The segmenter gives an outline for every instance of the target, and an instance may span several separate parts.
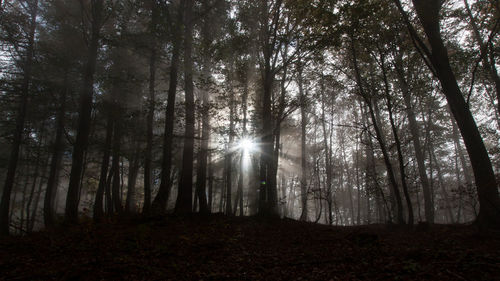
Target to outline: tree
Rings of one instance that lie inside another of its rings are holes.
[[[194,144],[195,106],[194,96],[193,73],[192,47],[193,35],[193,12],[194,0],[186,0],[184,23],[185,23],[184,36],[184,65],[185,97],[185,128],[183,154],[181,171],[179,183],[179,190],[175,208],[175,212],[181,214],[192,213],[193,164]]]
[[[402,57],[400,53],[397,53],[395,61],[395,70],[405,105],[409,123],[417,164],[424,197],[425,213],[426,221],[430,223],[434,223],[434,207],[432,203],[430,187],[425,165],[423,151],[420,139],[420,134],[415,115],[411,102],[410,92],[403,68],[402,61]]]
[[[375,113],[373,107],[373,102],[365,91],[363,84],[362,79],[358,65],[356,52],[354,40],[351,37],[351,46],[353,66],[355,74],[355,78],[361,95],[367,105],[374,129],[376,134],[376,138],[380,146],[383,155],[384,161],[392,190],[395,196],[396,204],[396,219],[398,224],[404,224],[403,214],[403,210],[401,198],[399,189],[394,173],[391,162],[382,133],[379,127]]]
[[[20,98],[18,111],[16,119],[16,123],[13,142],[10,155],[8,168],[3,190],[2,197],[0,204],[0,235],[8,235],[9,231],[9,212],[10,198],[13,186],[17,168],[20,149],[23,137],[24,130],[31,83],[32,68],[34,52],[35,37],[35,33],[37,25],[38,5],[38,0],[32,0],[27,3],[29,11],[29,16],[30,20],[28,32],[28,42],[24,61],[23,72],[23,80],[20,92]]]
[[[398,7],[407,23],[412,37],[416,43],[416,47],[421,53],[423,58],[427,63],[432,72],[436,75],[440,82],[445,96],[458,126],[468,152],[474,172],[480,206],[477,222],[479,225],[489,227],[500,227],[500,198],[498,192],[498,187],[489,156],[475,121],[458,85],[456,78],[449,61],[448,52],[440,33],[440,20],[441,1],[437,0],[430,0],[412,1],[421,24],[425,33],[430,46],[430,49],[425,45],[410,22],[406,13],[403,9],[399,0],[395,0]]]
[[[158,52],[157,48],[158,16],[158,12],[159,6],[156,0],[150,0],[151,10],[151,21],[150,25],[151,49],[149,67],[149,84],[148,111],[147,116],[146,147],[144,159],[144,203],[143,212],[146,214],[150,214],[151,202],[152,172],[153,144],[153,126],[155,107],[155,89],[157,68],[156,61],[158,58],[157,54]]]
[[[180,55],[182,23],[184,16],[184,7],[185,1],[181,1],[178,10],[177,21],[170,24],[173,34],[173,38],[172,42],[173,46],[169,77],[169,84],[165,117],[165,126],[164,133],[161,172],[161,180],[158,192],[152,204],[152,208],[153,214],[160,214],[165,212],[170,193],[171,185],[172,151],[173,136],[175,113],[175,105],[178,77],[178,72]],[[147,214],[147,208],[143,211]]]
[[[93,99],[94,74],[95,74],[99,46],[100,34],[103,23],[104,14],[103,16],[104,0],[91,0],[89,8],[91,16],[90,25],[90,38],[88,48],[88,56],[85,68],[83,85],[80,97],[80,103],[78,124],[76,140],[73,147],[72,162],[72,166],[70,176],[66,202],[65,215],[66,221],[73,223],[78,222],[78,209],[80,193],[80,183],[82,178],[85,152],[88,146],[90,130]]]

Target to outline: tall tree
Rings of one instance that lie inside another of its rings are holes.
[[[307,162],[306,139],[307,113],[306,102],[306,97],[304,92],[303,73],[303,66],[299,60],[297,67],[297,75],[298,77],[297,82],[299,90],[300,107],[301,123],[301,176],[300,180],[301,190],[301,199],[302,209],[300,219],[302,221],[308,221],[308,209],[307,202],[308,198],[307,181]],[[328,149],[324,152],[328,155]],[[328,162],[328,157],[324,160]],[[326,138],[326,132],[324,132],[325,136]]]
[[[85,68],[82,91],[80,96],[77,133],[76,140],[73,147],[72,164],[66,201],[65,215],[66,221],[73,223],[78,222],[78,209],[80,193],[80,183],[82,178],[84,162],[85,152],[88,146],[91,122],[91,115],[93,100],[94,74],[95,74],[101,29],[103,24],[103,16],[104,0],[90,0],[90,32],[88,50],[88,55]]]
[[[165,213],[169,197],[172,183],[171,182],[172,152],[173,136],[175,116],[175,105],[178,77],[178,73],[182,35],[182,23],[184,15],[184,7],[185,1],[181,1],[178,8],[177,21],[172,21],[170,25],[172,32],[172,48],[172,54],[169,77],[169,86],[167,96],[167,104],[165,116],[165,124],[163,144],[160,186],[157,194],[152,204],[152,212],[155,214]],[[147,208],[143,210],[147,215]]]
[[[22,142],[27,112],[32,74],[32,68],[34,55],[35,33],[37,25],[38,5],[38,0],[31,0],[26,2],[29,15],[28,40],[23,66],[23,79],[20,91],[20,97],[19,106],[17,114],[13,142],[10,155],[9,162],[0,204],[0,235],[9,235],[9,213],[10,199],[14,183],[18,162],[20,149]]]
[[[146,139],[146,147],[144,159],[144,204],[143,211],[146,215],[150,213],[151,203],[152,178],[153,138],[153,126],[155,107],[155,90],[157,66],[156,64],[157,56],[157,35],[158,13],[159,8],[157,0],[150,0],[151,10],[150,36],[151,40],[151,49],[149,65],[149,85],[148,89],[149,93],[148,102],[148,110],[146,119],[147,124]]]
[[[426,170],[424,158],[424,153],[420,139],[420,133],[411,101],[410,89],[404,73],[402,55],[398,52],[395,59],[395,69],[400,88],[403,96],[411,134],[416,158],[417,162],[418,170],[423,192],[425,216],[427,222],[432,223],[434,222],[434,207],[432,203],[430,186]]]
[[[401,183],[404,195],[406,200],[406,204],[408,212],[408,224],[412,226],[414,221],[413,208],[412,203],[408,188],[406,177],[405,164],[402,150],[397,128],[395,122],[393,114],[393,106],[390,93],[390,88],[388,80],[386,68],[385,63],[385,54],[380,49],[380,66],[382,70],[384,84],[386,104],[389,115],[390,124],[392,129],[397,151]]]
[[[182,156],[182,165],[179,183],[178,195],[174,212],[182,214],[192,212],[193,166],[194,142],[195,110],[193,75],[193,61],[192,57],[193,35],[193,20],[194,22],[193,12],[194,0],[186,0],[184,21],[185,25],[184,34],[184,70],[185,92],[185,125],[184,144]]]
[[[57,192],[58,183],[60,167],[62,161],[64,124],[66,109],[66,99],[68,88],[67,74],[64,80],[64,87],[61,92],[60,101],[57,117],[57,124],[56,135],[53,143],[49,174],[46,189],[44,201],[44,223],[46,227],[50,227],[54,225],[55,213],[55,200]]]
[[[399,189],[394,172],[390,158],[389,154],[386,147],[385,141],[376,118],[372,99],[369,96],[364,89],[363,82],[358,64],[357,53],[355,47],[354,39],[351,37],[351,45],[352,59],[355,77],[361,97],[363,98],[368,107],[370,116],[372,120],[373,127],[375,131],[377,140],[381,148],[389,180],[390,185],[395,196],[396,206],[396,219],[398,224],[404,224],[403,213],[403,209],[401,197]]]
[[[113,120],[110,109],[108,109],[106,124],[105,143],[104,143],[99,180],[98,187],[96,193],[96,197],[94,202],[93,217],[94,221],[98,221],[104,216],[103,203],[103,198],[107,183],[110,156],[111,156],[112,137],[113,131]],[[110,106],[109,102],[105,102],[105,106]]]

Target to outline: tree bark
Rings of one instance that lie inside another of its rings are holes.
[[[282,0],[277,0],[273,7],[275,7],[271,27],[269,24],[269,6],[266,0],[261,5],[262,12],[261,15],[261,41],[263,49],[262,51],[264,59],[262,102],[262,123],[260,165],[260,182],[259,205],[259,214],[263,216],[278,216],[277,204],[276,175],[276,169],[273,169],[274,141],[273,129],[275,125],[275,121],[272,114],[272,109],[271,102],[275,77],[275,67],[273,59],[277,51],[275,31],[278,27],[278,23],[281,13]]]
[[[60,98],[60,102],[56,120],[57,124],[56,134],[52,149],[52,156],[50,164],[50,169],[46,189],[44,201],[44,223],[46,228],[54,227],[55,221],[55,200],[57,192],[59,180],[59,174],[63,153],[63,138],[65,121],[66,105],[66,98],[68,90],[68,78],[67,71],[65,71],[64,83]]]
[[[203,95],[202,100],[203,105],[202,114],[202,124],[201,145],[200,150],[198,156],[198,166],[196,182],[196,190],[197,196],[199,200],[199,213],[209,213],[210,211],[207,202],[206,190],[207,176],[207,169],[208,147],[210,136],[210,120],[209,107],[208,94],[206,90],[201,94]]]
[[[132,214],[136,213],[136,201],[137,203],[136,194],[136,186],[137,178],[140,166],[140,156],[139,158],[140,150],[139,142],[135,142],[136,148],[131,160],[129,163],[128,181],[127,186],[127,195],[126,200],[125,209],[128,214]]]
[[[432,201],[429,181],[426,172],[424,153],[420,141],[420,134],[414,111],[411,102],[411,98],[408,84],[405,77],[404,71],[402,67],[402,58],[400,53],[396,57],[395,69],[405,104],[410,130],[412,137],[412,142],[414,147],[416,159],[417,161],[418,171],[422,187],[424,199],[425,218],[428,223],[434,223],[434,208]]]
[[[365,91],[363,86],[360,72],[358,66],[355,48],[353,38],[351,38],[353,61],[353,65],[358,86],[361,96],[364,100],[368,107],[370,116],[372,120],[373,126],[376,134],[376,138],[381,148],[390,184],[394,193],[396,202],[396,219],[398,224],[404,224],[402,202],[398,186],[391,163],[389,154],[386,147],[382,133],[378,125],[376,116],[375,115],[371,99],[370,99]]]
[[[91,0],[91,18],[92,16],[90,43],[88,47],[88,57],[84,74],[83,89],[80,96],[80,102],[77,135],[73,149],[72,160],[72,164],[66,201],[65,216],[66,221],[70,223],[76,223],[78,220],[78,210],[80,190],[80,184],[83,174],[85,151],[87,150],[90,132],[93,93],[94,77],[96,66],[102,20],[103,0]]]
[[[399,138],[398,133],[393,116],[392,109],[392,105],[389,96],[386,96],[389,115],[391,126],[393,133],[396,145],[398,158],[399,167],[403,191],[406,201],[408,213],[408,223],[410,226],[414,224],[414,219],[413,208],[410,196],[406,179],[405,165],[401,145]]]
[[[23,72],[24,76],[21,88],[21,95],[16,119],[16,123],[13,142],[9,159],[9,162],[0,204],[0,235],[8,235],[10,222],[9,217],[9,213],[10,199],[14,183],[18,162],[20,149],[22,142],[28,103],[32,71],[33,58],[34,54],[34,40],[37,23],[36,22],[38,11],[38,0],[33,0],[30,6],[30,23],[26,56]]]
[[[112,187],[112,192],[113,210],[119,214],[123,213],[123,208],[121,200],[120,191],[120,185],[121,181],[120,172],[120,160],[121,154],[120,156],[121,144],[121,127],[120,122],[118,116],[117,118],[118,113],[115,113],[114,122],[113,121],[114,128],[112,154],[112,168],[111,173],[113,174]],[[118,107],[120,105],[114,105]]]
[[[401,142],[399,138],[398,131],[395,122],[392,109],[393,107],[391,99],[389,85],[386,72],[385,63],[385,57],[381,51],[380,56],[381,65],[383,76],[386,102],[389,115],[390,124],[392,129],[393,134],[396,145],[401,180],[403,191],[406,201],[408,213],[408,225],[412,226],[414,222],[413,208],[410,196],[406,179],[406,175],[404,159],[401,146]]]
[[[180,57],[181,35],[182,22],[184,10],[184,3],[186,2],[181,0],[178,13],[177,26],[173,25],[173,29],[174,31],[172,44],[173,44],[172,56],[170,70],[170,76],[165,117],[165,128],[164,132],[161,174],[161,180],[158,192],[152,204],[152,210],[153,214],[163,214],[166,210],[171,188],[171,177],[172,155],[173,134],[175,117],[175,104],[178,76],[178,70]]]
[[[213,200],[213,191],[214,175],[212,159],[212,154],[209,150],[208,153],[208,212],[212,212]]]
[[[155,92],[156,76],[157,44],[157,37],[156,33],[157,29],[158,7],[156,0],[151,0],[151,23],[150,27],[151,45],[152,43],[149,66],[149,84],[148,88],[149,94],[148,107],[148,111],[146,119],[146,146],[144,162],[144,197],[143,214],[149,215],[151,211],[151,201],[152,179],[152,161],[153,157],[152,153],[153,145],[153,129],[155,106]]]
[[[193,164],[194,145],[195,105],[194,96],[193,73],[192,47],[193,35],[193,19],[192,14],[193,10],[194,0],[185,0],[185,15],[184,45],[185,97],[185,135],[183,151],[182,167],[180,176],[177,200],[176,202],[175,211],[178,214],[192,213]]]
[[[301,199],[301,206],[302,208],[301,215],[299,220],[304,221],[308,221],[308,208],[307,203],[308,199],[307,184],[307,162],[306,139],[307,116],[306,109],[306,98],[304,92],[303,80],[302,69],[303,65],[299,61],[297,67],[298,82],[297,80],[299,92],[300,105],[301,127],[301,169],[300,173]],[[324,152],[328,155],[328,149]],[[327,167],[327,174],[329,172]],[[324,119],[323,124],[324,126]],[[326,132],[323,133],[326,134]]]
[[[47,168],[47,165],[49,161],[48,155],[44,161],[42,171],[42,176],[39,182],[38,187],[34,200],[34,205],[32,209],[30,218],[31,218],[27,227],[27,232],[32,232],[34,228],[34,226],[36,222],[36,218],[38,206],[39,204],[42,191],[42,188],[45,183]]]
[[[30,224],[30,216],[31,206],[37,185],[37,182],[39,177],[41,157],[41,149],[43,137],[41,130],[38,132],[40,135],[40,139],[38,140],[38,144],[36,148],[36,154],[37,154],[34,165],[34,172],[33,174],[31,186],[26,207],[23,204],[22,208],[26,208],[26,230],[27,232]],[[23,227],[22,223],[21,225],[21,229]]]
[[[232,89],[230,89],[230,106],[229,104],[230,110],[230,116],[229,142],[227,146],[225,157],[225,179],[226,203],[226,207],[225,211],[226,215],[232,215],[232,185],[232,154],[234,134],[234,123],[233,118],[234,120],[233,98],[234,92],[233,94]]]
[[[107,120],[105,141],[103,149],[103,156],[101,161],[101,165],[99,181],[98,188],[97,188],[93,212],[93,219],[98,222],[104,216],[103,207],[104,194],[106,186],[109,166],[109,162],[111,154],[111,150],[113,129],[113,119],[110,112],[108,112]]]

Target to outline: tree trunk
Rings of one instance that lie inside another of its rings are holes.
[[[454,218],[452,208],[450,203],[450,199],[446,190],[445,184],[442,171],[441,170],[440,166],[436,157],[434,150],[432,150],[432,156],[434,159],[438,177],[439,184],[441,188],[442,195],[445,202],[446,209],[451,223],[455,222],[454,221]]]
[[[304,221],[308,221],[308,206],[307,177],[307,162],[306,139],[307,113],[306,112],[306,98],[304,92],[302,69],[303,66],[300,61],[297,66],[298,70],[298,83],[300,104],[301,126],[301,169],[300,173],[301,199],[301,205],[302,209],[300,219],[298,220]],[[328,149],[324,152],[328,155]],[[327,167],[327,173],[329,172]],[[324,119],[323,124],[324,126]],[[326,134],[326,132],[323,133]]]
[[[79,116],[76,140],[73,149],[72,160],[72,164],[66,201],[65,216],[66,221],[70,223],[76,223],[78,220],[78,210],[80,190],[80,184],[83,173],[85,152],[88,146],[90,132],[93,97],[94,76],[96,67],[98,49],[99,49],[100,30],[102,24],[103,0],[91,0],[92,18],[90,44],[88,47],[88,57],[84,74],[83,89],[81,93],[80,100]]]
[[[52,150],[52,156],[50,164],[50,169],[46,189],[44,201],[44,223],[46,228],[54,227],[55,221],[55,200],[57,192],[59,180],[59,174],[63,153],[64,146],[63,141],[66,107],[66,98],[68,90],[68,75],[66,70],[65,72],[64,85],[61,92],[60,101],[57,117],[57,123],[56,134]],[[102,198],[101,200],[101,206],[102,204]]]
[[[357,215],[356,219],[357,221],[357,225],[361,225],[361,203],[362,199],[361,186],[359,171],[359,145],[356,138],[356,149],[354,154],[353,152],[353,160],[355,167],[355,177],[357,189]],[[367,215],[369,212],[369,210],[367,210]]]
[[[224,171],[225,175],[225,198],[226,206],[225,211],[226,215],[232,215],[231,196],[232,196],[231,192],[232,186],[232,153],[229,151],[232,149],[231,147],[232,142],[231,139],[226,150],[225,159],[224,161],[225,165]]]
[[[396,201],[397,213],[396,219],[398,224],[404,224],[402,202],[395,176],[393,170],[389,155],[384,140],[382,133],[378,125],[376,116],[375,115],[371,99],[369,98],[362,85],[361,75],[358,68],[357,61],[356,52],[354,46],[354,42],[352,42],[353,63],[356,79],[360,93],[362,97],[365,101],[368,107],[370,116],[371,117],[377,140],[381,148],[390,184],[394,193]]]
[[[45,175],[47,171],[47,165],[49,161],[48,155],[43,164],[42,176],[39,182],[38,188],[34,199],[34,205],[31,212],[31,218],[28,225],[27,230],[28,232],[32,232],[34,228],[36,222],[36,218],[38,206],[39,204],[42,191],[42,188],[45,183]]]
[[[210,123],[208,94],[206,90],[202,92],[203,98],[202,123],[201,145],[198,157],[198,168],[196,182],[196,190],[197,196],[199,200],[199,213],[209,213],[210,211],[207,202],[206,192],[207,174],[207,169],[208,147],[210,136]]]
[[[212,212],[213,200],[213,194],[214,190],[213,187],[214,179],[214,175],[212,159],[212,154],[209,150],[208,152],[208,212]]]
[[[38,12],[38,0],[33,0],[30,6],[30,23],[28,43],[26,51],[26,58],[23,71],[24,76],[21,88],[21,97],[17,114],[16,121],[13,144],[12,144],[8,167],[0,204],[0,235],[9,235],[9,213],[10,199],[13,187],[18,161],[20,149],[22,142],[29,96],[34,50],[34,41],[36,26],[37,25],[36,20]]]
[[[38,132],[39,133],[39,137],[38,144],[36,148],[37,154],[35,162],[35,168],[31,187],[30,192],[26,206],[26,230],[28,231],[30,223],[31,207],[31,206],[37,185],[37,181],[39,176],[41,160],[41,150],[42,142],[44,137],[43,126],[44,126],[43,121],[41,127]]]
[[[195,106],[194,96],[193,73],[192,47],[193,35],[193,22],[194,18],[192,16],[194,0],[186,0],[185,14],[184,46],[185,96],[185,134],[183,152],[182,167],[180,176],[177,201],[176,200],[175,212],[180,214],[192,213],[193,164],[194,144]]]
[[[411,134],[417,162],[418,170],[423,192],[425,216],[427,223],[434,223],[434,207],[432,204],[430,186],[426,171],[424,154],[420,140],[420,134],[414,111],[411,103],[411,99],[409,87],[405,77],[404,71],[402,67],[402,59],[401,54],[398,54],[396,58],[396,63],[395,67],[399,84],[405,104]]]
[[[120,193],[120,167],[121,133],[121,127],[119,119],[115,115],[114,120],[114,131],[112,153],[112,168],[111,173],[113,174],[112,187],[112,192],[113,210],[119,214],[121,214],[123,210]]]
[[[402,151],[401,144],[396,126],[393,115],[393,107],[391,99],[389,85],[386,72],[385,63],[385,56],[381,52],[380,57],[381,65],[383,76],[385,91],[385,95],[387,107],[388,110],[390,123],[396,145],[397,152],[402,186],[404,195],[406,200],[407,207],[408,213],[408,223],[411,227],[414,222],[413,208],[407,184],[406,177],[405,165]]]
[[[172,27],[174,31],[173,38],[173,46],[170,70],[170,76],[165,117],[165,125],[163,147],[161,173],[161,180],[158,192],[152,204],[152,212],[155,214],[163,214],[166,210],[171,187],[172,148],[175,113],[175,103],[178,78],[178,71],[180,55],[181,37],[181,31],[184,8],[185,1],[181,1],[180,4],[178,13],[177,26],[173,25]]]
[[[399,138],[392,111],[392,105],[389,96],[386,96],[387,100],[387,104],[388,108],[390,121],[396,145],[398,158],[399,167],[403,191],[406,201],[408,213],[408,224],[411,226],[414,222],[414,217],[412,204],[410,196],[406,179],[405,165],[403,155]]]
[[[107,180],[109,166],[109,162],[111,153],[112,135],[113,131],[113,120],[110,113],[108,113],[107,121],[106,130],[105,142],[103,150],[103,157],[101,163],[100,175],[98,187],[96,193],[95,203],[94,204],[93,217],[95,221],[99,221],[104,215],[103,208],[103,196],[105,191]]]
[[[153,132],[155,105],[156,64],[157,56],[157,21],[159,8],[156,0],[151,0],[151,18],[150,33],[152,43],[149,66],[149,84],[148,88],[149,94],[148,107],[148,111],[146,119],[146,146],[144,162],[144,197],[143,214],[149,215],[151,211],[151,202],[152,180],[152,161],[153,157],[152,153],[153,145]]]
[[[273,58],[277,53],[276,38],[272,36],[274,29],[278,28],[278,25],[269,26],[269,6],[267,1],[262,1],[262,18],[261,27],[264,64],[263,70],[262,111],[262,120],[260,167],[260,182],[259,205],[259,214],[265,216],[278,216],[277,204],[276,171],[273,166],[275,164],[273,160],[274,150],[274,134],[273,130],[276,123],[273,117],[271,101],[273,92],[273,87],[276,73]],[[278,0],[274,6],[273,22],[278,22],[280,16],[282,1]]]
[[[112,172],[115,170],[114,163],[112,163],[110,170],[108,173],[105,184],[105,206],[106,214],[108,215],[112,215],[113,213],[113,204],[111,188],[114,173]]]
[[[136,194],[136,186],[137,178],[140,166],[140,156],[139,158],[140,150],[139,142],[135,142],[136,149],[132,157],[132,159],[129,163],[128,183],[127,186],[127,196],[126,200],[125,209],[127,213],[132,214],[136,213],[136,201],[137,203]]]

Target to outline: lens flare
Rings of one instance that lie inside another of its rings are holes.
[[[243,138],[245,139],[241,139],[238,143],[238,148],[243,150],[247,152],[250,152],[255,150],[256,149],[256,145],[251,139]]]

